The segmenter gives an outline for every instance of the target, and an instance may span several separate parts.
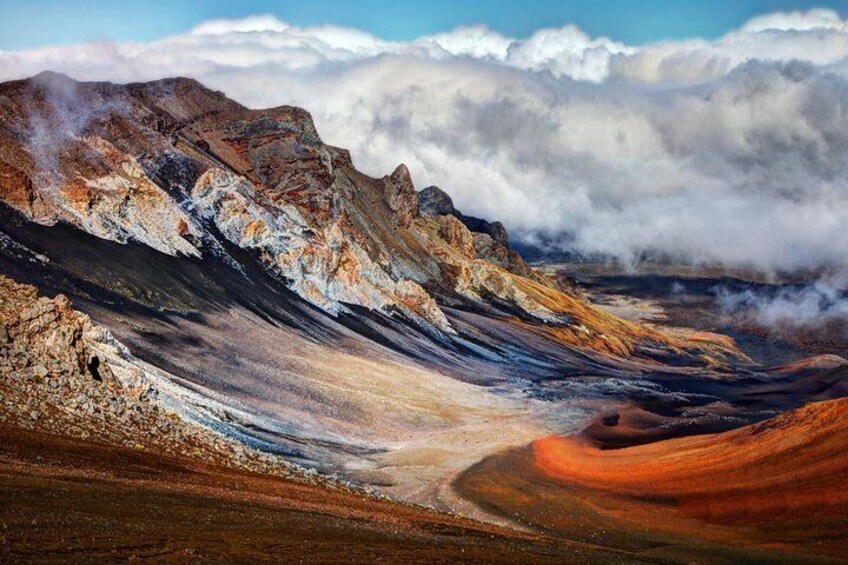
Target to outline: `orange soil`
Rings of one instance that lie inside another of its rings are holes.
[[[670,440],[616,450],[598,448],[617,438],[597,426],[586,429],[579,438],[547,437],[527,446],[488,457],[461,474],[453,484],[460,495],[487,510],[566,540],[596,544],[670,562],[713,564],[768,563],[831,563],[848,555],[848,398],[809,405],[765,422],[729,432]],[[636,437],[662,423],[662,418],[626,408],[620,411],[616,427],[622,426],[624,435]]]
[[[838,522],[843,530],[848,529],[848,398],[806,406],[762,423],[725,433],[677,439],[618,450],[601,450],[581,438],[548,437],[534,442],[532,446],[536,470],[551,479],[629,498],[672,505],[684,514],[710,523],[778,526],[804,517],[811,523]]]
[[[644,324],[639,324],[619,318],[592,305],[583,299],[570,296],[558,290],[513,274],[515,285],[535,301],[556,313],[570,317],[575,324],[565,328],[515,322],[523,327],[546,336],[555,341],[588,348],[597,352],[604,351],[615,355],[627,357],[634,354],[637,344],[652,342],[680,355],[686,352],[696,355],[708,366],[720,366],[726,360],[747,361],[746,357],[737,347],[733,339],[726,336],[706,332],[660,329]],[[582,326],[586,331],[574,330],[575,325]]]

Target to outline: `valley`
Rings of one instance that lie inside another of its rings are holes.
[[[530,265],[514,250],[502,223],[464,215],[440,187],[416,188],[405,164],[379,179],[361,173],[346,150],[323,143],[307,111],[296,107],[251,110],[189,78],[130,84],[84,83],[53,73],[0,85],[0,320],[0,410],[4,531],[12,559],[63,561],[71,549],[47,546],[46,539],[57,526],[82,561],[114,556],[194,562],[196,551],[212,560],[275,560],[275,553],[308,542],[316,563],[339,560],[338,548],[355,541],[354,563],[379,555],[390,561],[511,562],[520,555],[533,562],[638,562],[771,563],[778,557],[817,564],[844,553],[846,447],[841,440],[846,386],[841,331],[769,333],[723,310],[715,289],[780,291],[800,282],[754,280],[743,274],[653,265],[641,274],[598,263]],[[151,528],[174,530],[174,538],[135,548],[133,538],[151,539]],[[111,549],[94,531],[104,523],[114,532]],[[256,526],[225,534],[227,524],[238,519]],[[774,476],[774,489],[753,483],[762,475]],[[795,513],[810,513],[805,531]],[[129,506],[99,503],[127,497]],[[795,496],[795,479],[810,492]]]

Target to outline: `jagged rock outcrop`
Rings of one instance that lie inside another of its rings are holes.
[[[419,207],[418,196],[413,184],[410,173],[406,165],[401,164],[383,181],[386,183],[387,197],[389,206],[394,213],[399,227],[408,227],[419,214]]]
[[[151,181],[135,158],[121,152],[105,139],[94,136],[86,136],[72,141],[85,155],[85,159],[73,174],[60,179],[44,171],[35,171],[33,176],[0,162],[0,198],[25,214],[31,220],[48,226],[62,221],[105,239],[122,242],[134,239],[165,253],[199,256],[199,250],[194,246],[201,234],[192,219],[159,187]]]
[[[451,215],[424,216],[416,222],[416,228],[426,234],[437,234],[437,237],[430,236],[425,239],[429,252],[440,264],[444,279],[458,294],[477,304],[500,303],[514,307],[538,320],[554,323],[558,322],[567,323],[567,317],[561,316],[542,304],[534,297],[520,289],[514,274],[486,260],[479,257],[474,246],[474,236],[463,223]]]
[[[256,251],[306,299],[334,314],[344,310],[344,304],[360,305],[387,313],[399,312],[411,321],[451,333],[452,329],[434,300],[418,283],[387,267],[392,262],[386,249],[367,232],[371,218],[354,226],[347,218],[362,215],[351,202],[361,183],[385,203],[389,222],[406,229],[418,214],[417,196],[408,171],[403,164],[383,180],[348,178],[352,164],[348,152],[324,145],[306,111],[288,106],[262,111],[249,110],[186,78],[123,87],[98,83],[80,84],[60,75],[46,73],[32,80],[5,84],[0,106],[9,119],[0,130],[0,198],[34,221],[49,225],[62,221],[102,238],[118,242],[139,241],[167,254],[200,256],[210,236],[198,222],[209,220],[234,244]]]
[[[370,179],[355,170],[347,151],[324,145],[306,110],[285,106],[267,110],[249,110],[188,79],[176,79],[124,86],[101,83],[76,83],[66,77],[47,73],[34,79],[4,84],[0,107],[8,119],[0,130],[0,198],[35,221],[47,225],[63,221],[99,237],[119,242],[138,241],[170,255],[202,256],[213,237],[202,224],[209,221],[233,244],[256,251],[267,265],[289,281],[292,288],[307,300],[332,313],[342,312],[346,303],[388,313],[399,313],[415,323],[449,333],[453,330],[428,289],[445,287],[445,273],[428,250],[434,247],[428,238],[446,238],[468,258],[489,261],[522,275],[532,272],[506,245],[506,233],[499,224],[482,223],[488,233],[471,234],[445,219],[440,230],[423,233],[414,225],[419,216],[419,197],[405,164],[381,179]],[[484,301],[475,281],[482,277],[465,277],[458,294]],[[539,308],[529,308],[528,315],[538,314]],[[514,293],[500,293],[506,301]],[[514,305],[524,310],[524,301]]]
[[[344,303],[361,305],[388,313],[395,309],[402,312],[410,319],[421,319],[446,332],[453,332],[444,315],[435,302],[418,283],[403,279],[396,281],[369,257],[357,243],[345,237],[346,226],[344,219],[335,219],[320,232],[312,228],[296,206],[290,204],[265,208],[258,204],[255,187],[244,178],[220,169],[212,169],[203,174],[192,189],[191,196],[201,215],[212,220],[227,240],[243,248],[258,250],[266,263],[289,280],[293,289],[310,302],[331,312],[338,313]]]
[[[264,472],[292,476],[298,469],[278,457],[252,449],[191,420],[191,403],[180,397],[174,385],[156,369],[136,359],[105,329],[74,309],[66,296],[59,295],[52,299],[40,296],[33,287],[21,285],[0,274],[0,422],[61,435],[94,439],[98,442],[188,456],[201,455],[204,460]]]
[[[430,186],[419,191],[419,206],[422,213],[438,216],[445,215],[456,215],[457,211],[454,206],[452,198],[445,192],[436,186]]]
[[[532,269],[517,252],[510,247],[508,232],[500,221],[490,222],[482,219],[464,215],[456,209],[450,196],[437,186],[429,186],[418,193],[420,211],[425,214],[436,216],[449,216],[458,219],[472,234],[472,246],[476,257],[482,260],[490,262],[515,274],[535,280],[567,292],[571,290],[543,274]]]
[[[3,360],[3,368],[7,371],[29,369],[34,376],[44,378],[51,374],[85,375],[102,381],[104,374],[111,381],[111,374],[106,366],[95,371],[94,355],[88,345],[92,338],[93,328],[86,317],[76,315],[71,308],[68,299],[61,294],[52,300],[38,297],[34,288],[18,285],[4,277],[0,276],[0,342],[0,354]],[[37,360],[37,364],[33,364],[33,359]]]
[[[495,243],[509,247],[508,233],[502,223],[498,221],[492,222],[482,219],[465,215],[456,209],[450,196],[437,186],[430,186],[419,192],[419,204],[421,212],[433,215],[451,215],[457,218],[471,231],[477,234],[488,235]]]
[[[469,259],[475,259],[477,255],[474,245],[474,236],[461,221],[451,215],[443,215],[435,217],[438,227],[438,233],[439,237],[465,257]]]

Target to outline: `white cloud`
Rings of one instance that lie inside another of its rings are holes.
[[[505,62],[519,68],[533,70],[548,70],[556,76],[566,76],[574,79],[597,82],[603,80],[608,74],[610,59],[617,54],[632,55],[637,49],[603,38],[593,39],[575,26],[567,26],[560,29],[545,29],[537,31],[528,39],[514,42],[510,47]]]
[[[203,22],[194,27],[190,32],[192,35],[223,35],[233,33],[266,32],[284,32],[292,28],[290,25],[281,21],[273,15],[265,14],[264,15],[250,16],[238,19],[216,19]]]
[[[808,31],[818,29],[830,29],[845,30],[845,23],[835,11],[826,9],[813,9],[808,11],[781,12],[754,17],[743,26],[740,31],[753,33],[772,30],[787,31]]]
[[[585,252],[613,254],[628,260],[647,250],[684,259],[770,269],[789,269],[848,264],[848,94],[848,28],[834,12],[816,11],[763,16],[713,42],[696,39],[635,47],[589,36],[574,26],[542,30],[523,40],[505,37],[480,25],[406,42],[388,42],[364,32],[332,26],[298,28],[269,16],[201,23],[189,33],[149,43],[97,44],[0,54],[0,79],[21,78],[50,68],[80,79],[135,81],[178,75],[192,76],[252,107],[293,104],[310,109],[326,141],[350,148],[358,167],[379,176],[402,161],[408,164],[418,185],[440,184],[466,212],[503,219],[512,230],[542,231]]]
[[[802,287],[782,287],[775,289],[748,290],[741,292],[732,292],[723,287],[716,289],[716,295],[719,306],[725,314],[740,317],[767,329],[798,328],[816,328],[836,322],[842,324],[848,323],[848,296],[846,296],[846,280],[838,278],[824,278],[810,285]]]
[[[426,49],[433,47],[443,50],[446,54],[498,61],[506,59],[510,46],[517,40],[503,36],[481,25],[476,26],[462,26],[450,32],[424,37],[414,43]]]

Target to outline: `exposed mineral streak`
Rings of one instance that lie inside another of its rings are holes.
[[[357,243],[346,238],[344,219],[336,219],[319,232],[311,228],[296,206],[289,205],[266,208],[257,203],[256,190],[246,179],[219,169],[211,169],[201,176],[192,191],[193,200],[201,214],[211,219],[227,239],[243,248],[255,249],[291,283],[292,288],[309,301],[333,313],[341,311],[343,303],[364,305],[370,308],[387,312],[397,309],[411,319],[424,319],[444,332],[453,332],[442,311],[420,285],[405,279],[395,281],[380,267],[374,263]]]

